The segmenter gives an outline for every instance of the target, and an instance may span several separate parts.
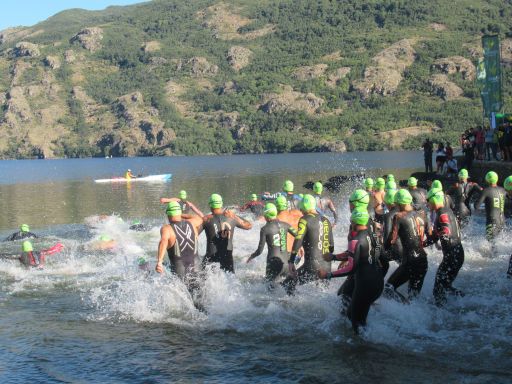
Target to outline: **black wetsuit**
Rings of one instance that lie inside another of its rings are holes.
[[[425,215],[420,211],[403,211],[396,213],[393,222],[393,229],[391,237],[387,239],[385,245],[386,249],[390,249],[392,245],[400,239],[402,243],[403,251],[402,261],[400,265],[393,273],[387,281],[396,289],[408,281],[408,290],[409,296],[415,296],[420,293],[426,273],[428,268],[427,255],[423,248],[424,235],[427,231],[428,225]]]
[[[22,264],[27,267],[38,267],[43,266],[45,262],[45,258],[41,252],[31,251],[33,252],[23,252],[19,259]]]
[[[328,209],[330,211],[329,207],[329,203],[332,201],[328,198],[320,196],[322,195],[315,194],[314,196],[316,201],[316,206],[317,212],[321,215],[326,216],[326,213]],[[337,224],[338,220],[338,216],[337,215],[336,210],[332,211],[332,212],[334,220],[334,224]]]
[[[28,239],[33,238],[37,238],[39,237],[35,234],[30,232],[19,231],[15,233],[14,233],[7,237],[4,241],[14,241]]]
[[[437,271],[435,281],[433,293],[437,304],[440,305],[445,302],[446,291],[457,291],[453,288],[452,284],[464,262],[464,250],[461,241],[460,229],[455,215],[452,210],[447,207],[442,207],[436,211],[436,220],[433,227],[432,235],[428,240],[425,245],[431,244],[439,240],[442,247],[443,259]]]
[[[285,196],[287,200],[288,204],[288,209],[290,210],[295,209],[299,210],[300,208],[300,203],[301,199],[299,195],[293,194],[283,193],[283,196]]]
[[[171,222],[170,225],[175,233],[176,239],[175,243],[172,247],[168,249],[168,254],[171,266],[171,270],[181,278],[183,279],[188,275],[198,272],[200,265],[197,250],[197,237],[193,225],[189,222],[185,220],[178,222]]]
[[[471,182],[466,182],[464,183],[457,183],[451,187],[447,193],[453,197],[454,203],[454,208],[453,210],[461,226],[466,225],[471,215],[471,212],[469,204],[471,198],[474,193],[483,190],[478,184]]]
[[[413,201],[412,205],[415,210],[421,210],[426,211],[427,209],[427,202],[426,197],[427,193],[425,189],[420,188],[416,188],[414,189],[409,189],[409,191],[413,199]]]
[[[485,203],[486,219],[486,235],[488,240],[491,241],[504,229],[504,215],[505,197],[506,193],[504,189],[496,186],[497,187],[488,187],[484,189],[480,198],[476,204],[475,207],[479,208],[483,202]]]
[[[241,211],[244,211],[248,209],[257,217],[261,217],[263,215],[264,205],[262,202],[258,201],[250,201],[240,208]]]
[[[178,202],[181,208],[182,214],[189,214],[193,211],[192,210],[189,203],[186,201],[180,199]]]
[[[203,264],[214,262],[219,262],[221,269],[234,273],[233,249],[233,245],[232,241],[235,228],[237,227],[241,228],[236,219],[227,217],[223,214],[213,214],[206,217],[204,224],[204,229],[207,240],[207,245],[206,254],[203,260]]]
[[[331,263],[324,260],[323,256],[332,254],[334,247],[332,228],[330,222],[327,218],[315,213],[306,213],[299,221],[298,228],[298,232],[294,241],[292,250],[289,262],[293,263],[300,248],[304,247],[304,263],[297,271],[298,279],[288,277],[283,283],[287,289],[288,293],[292,293],[297,283],[303,284],[309,281],[317,279],[319,270],[323,270],[329,272],[331,271]]]
[[[390,243],[391,238],[393,229],[393,220],[395,215],[399,212],[399,208],[395,205],[389,212],[384,215],[383,220],[383,225],[382,238],[383,244]],[[400,264],[403,256],[403,249],[402,244],[400,238],[397,238],[396,242],[390,245],[390,248],[385,250],[383,259],[386,259],[389,267],[389,261],[394,260]],[[387,273],[387,268],[385,272]]]
[[[287,270],[287,264],[289,257],[287,250],[287,234],[290,233],[295,235],[296,231],[287,223],[278,220],[274,220],[267,223],[260,229],[260,240],[257,250],[251,255],[251,259],[260,255],[263,251],[265,244],[267,244],[268,250],[266,268],[266,277],[269,281],[273,281],[278,277],[286,274]]]
[[[384,285],[384,278],[382,270],[380,266],[374,242],[369,231],[365,229],[356,233],[352,240],[355,244],[351,244],[353,251],[353,267],[350,272],[342,274],[333,273],[332,277],[339,277],[349,275],[352,277],[350,284],[344,284],[342,291],[344,302],[349,305],[346,310],[347,316],[351,321],[354,332],[358,332],[358,327],[366,325],[366,319],[371,305],[382,293]]]

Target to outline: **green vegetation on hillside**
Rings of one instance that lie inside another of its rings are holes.
[[[390,138],[380,133],[408,127],[429,127],[425,132],[403,138],[402,148],[417,148],[426,136],[455,143],[461,131],[482,123],[480,95],[475,81],[461,73],[445,73],[433,67],[435,60],[462,56],[475,64],[480,54],[480,38],[483,33],[498,33],[504,40],[512,36],[512,4],[503,1],[445,0],[350,0],[334,2],[326,0],[232,1],[210,1],[155,0],[149,3],[126,7],[111,7],[103,11],[68,10],[30,28],[26,34],[0,44],[0,137],[5,143],[0,149],[1,157],[52,156],[79,156],[286,152],[340,150],[344,145],[349,150],[382,150],[390,147]],[[76,36],[82,29],[97,27],[102,35],[91,50]],[[21,41],[36,43],[41,55],[16,56],[12,49]],[[228,56],[234,46],[249,49],[246,61],[230,62]],[[512,100],[510,70],[507,66],[504,75],[505,102],[508,106]],[[432,77],[441,73],[446,84],[455,94],[433,85]],[[58,58],[59,64],[53,68],[48,65],[48,57]],[[405,39],[407,48],[389,49]],[[377,76],[389,70],[389,83]],[[413,55],[410,63],[402,56]]]

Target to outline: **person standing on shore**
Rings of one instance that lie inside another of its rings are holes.
[[[427,138],[423,144],[422,147],[424,152],[425,172],[432,172],[432,162],[433,144],[431,140]]]

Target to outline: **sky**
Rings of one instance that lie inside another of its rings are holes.
[[[112,5],[128,5],[143,2],[148,0],[0,0],[0,31],[9,27],[20,26],[31,26],[50,17],[51,16],[61,11],[72,8],[80,8],[90,10],[100,10]]]

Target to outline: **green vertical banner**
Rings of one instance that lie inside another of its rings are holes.
[[[484,109],[484,113],[486,117],[490,117],[492,112],[500,112],[503,105],[502,97],[501,76],[501,66],[500,43],[498,35],[490,36],[482,36],[482,45],[484,53],[483,64],[484,62],[485,76],[484,86],[481,93]]]

